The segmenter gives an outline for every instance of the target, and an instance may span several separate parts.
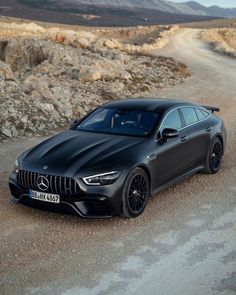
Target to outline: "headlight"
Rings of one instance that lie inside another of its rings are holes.
[[[92,176],[84,177],[83,180],[87,185],[107,185],[114,183],[120,175],[120,172],[118,171],[114,171],[110,172],[101,174],[94,175]]]
[[[17,159],[14,164],[14,170],[17,174],[19,171],[19,164],[18,159]]]

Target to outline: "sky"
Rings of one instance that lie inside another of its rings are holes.
[[[206,6],[216,5],[224,7],[236,7],[236,0],[193,0],[200,3]],[[171,0],[169,1],[176,2],[185,2],[188,0]]]

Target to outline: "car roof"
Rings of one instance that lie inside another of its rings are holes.
[[[183,100],[167,99],[151,98],[134,98],[130,99],[127,99],[117,100],[110,102],[106,103],[104,106],[110,108],[131,109],[148,111],[159,112],[164,112],[173,108],[174,108],[182,106],[198,106],[194,104],[187,102]]]

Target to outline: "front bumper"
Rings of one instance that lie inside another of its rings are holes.
[[[81,183],[79,184],[81,188],[80,193],[73,195],[66,195],[60,194],[60,203],[58,204],[44,202],[32,199],[29,194],[30,187],[25,188],[18,182],[17,177],[17,173],[13,171],[9,179],[9,186],[11,194],[11,200],[16,203],[20,203],[25,205],[34,207],[46,210],[66,213],[75,214],[87,218],[108,218],[113,216],[120,215],[122,195],[122,185],[121,187],[118,182],[111,185],[103,186],[87,186]]]

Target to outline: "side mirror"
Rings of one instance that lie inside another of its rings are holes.
[[[175,138],[179,136],[179,133],[176,129],[166,128],[162,131],[162,139],[166,139]]]
[[[78,120],[73,120],[70,125],[70,128],[69,129],[73,130],[76,126],[77,128],[77,126],[79,122]]]

